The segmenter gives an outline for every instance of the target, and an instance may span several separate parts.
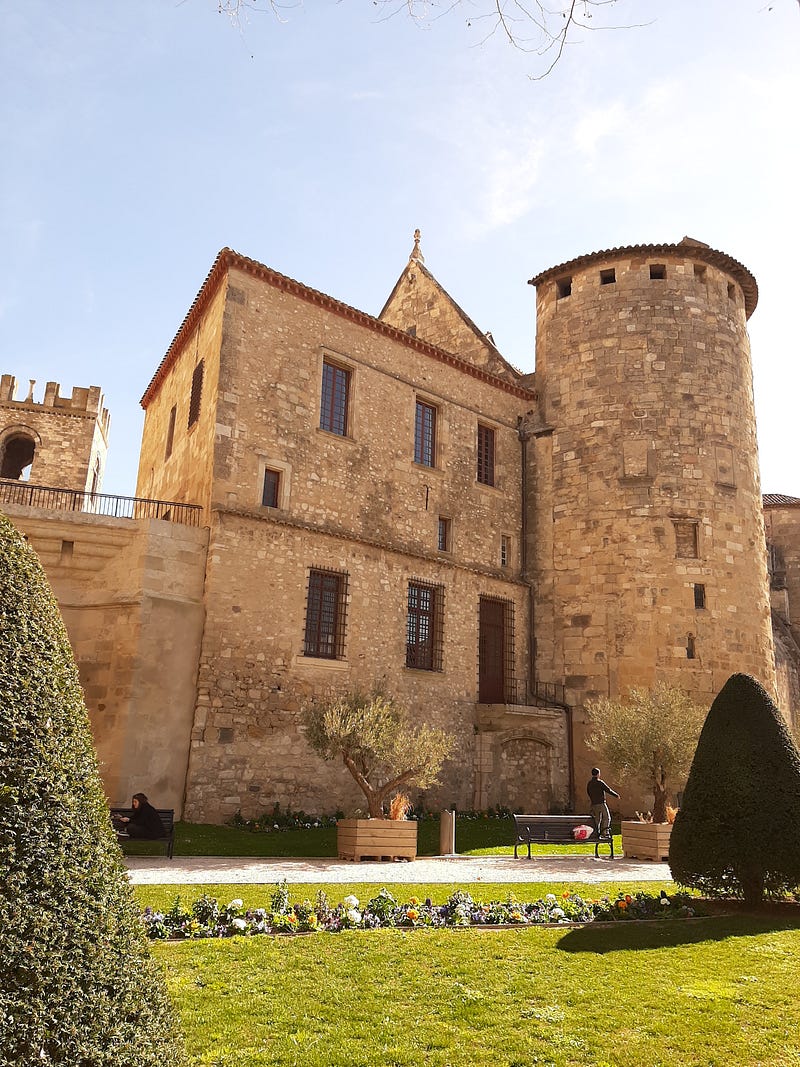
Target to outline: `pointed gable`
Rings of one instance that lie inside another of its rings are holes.
[[[426,267],[419,245],[419,230],[416,230],[413,250],[408,262],[378,317],[383,321],[442,349],[479,368],[510,382],[517,383],[521,376],[499,353],[490,335],[482,332],[442,287]]]

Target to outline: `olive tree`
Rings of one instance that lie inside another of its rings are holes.
[[[0,514],[0,1063],[28,1067],[56,1064],[112,1067],[175,1067],[183,1062],[182,1044],[160,970],[152,959],[109,817],[75,663],[59,611],[37,557],[6,517]]]
[[[706,711],[694,703],[686,693],[665,683],[659,683],[652,689],[632,688],[625,699],[600,698],[587,704],[591,727],[587,743],[621,775],[649,783],[653,790],[653,822],[666,822],[669,783],[683,778],[689,769]]]
[[[757,906],[766,894],[777,895],[800,885],[800,756],[781,714],[763,687],[749,675],[733,674],[714,700],[702,730],[679,811],[671,834],[669,860],[673,878],[683,885],[695,887],[709,894],[740,896],[750,905]]]
[[[439,729],[426,725],[411,725],[407,710],[390,697],[380,693],[364,694],[352,692],[325,702],[310,704],[304,714],[306,736],[311,747],[325,760],[340,759],[365,795],[371,818],[384,818],[383,806],[388,797],[402,786],[413,785],[423,788],[435,784],[444,761],[452,751],[453,737]]]

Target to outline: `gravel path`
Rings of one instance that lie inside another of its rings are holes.
[[[478,881],[501,883],[534,882],[598,882],[671,881],[669,864],[617,858],[613,860],[582,855],[567,856],[539,856],[529,860],[503,856],[475,857],[422,857],[410,862],[365,861],[358,863],[329,858],[309,859],[210,857],[176,857],[171,861],[161,857],[126,857],[132,884],[273,884],[284,878],[290,883],[465,883]]]

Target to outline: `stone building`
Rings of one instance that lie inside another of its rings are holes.
[[[0,395],[0,503],[37,546],[59,597],[77,656],[112,802],[141,787],[200,822],[269,811],[275,803],[316,812],[354,807],[360,800],[341,767],[323,763],[308,749],[301,726],[302,707],[339,692],[383,684],[419,718],[453,731],[457,750],[425,803],[553,810],[581,802],[591,756],[583,741],[585,701],[665,679],[707,703],[733,671],[748,671],[781,696],[788,715],[797,705],[799,656],[791,574],[800,582],[799,504],[761,498],[746,321],[757,303],[756,281],[741,263],[698,242],[630,247],[580,257],[532,278],[537,294],[536,372],[521,375],[444,290],[424,264],[417,236],[412,254],[379,316],[368,315],[227,249],[221,252],[142,398],[145,415],[137,488],[126,518],[109,515],[96,482],[33,462],[38,485],[82,489],[82,505],[68,514],[18,482],[22,412],[44,458],[51,435],[44,405],[15,402],[9,376]],[[94,446],[83,445],[86,472],[92,469]],[[768,577],[764,514],[771,545]]]

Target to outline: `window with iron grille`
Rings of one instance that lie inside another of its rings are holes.
[[[511,537],[506,535],[501,535],[501,544],[500,559],[502,568],[510,566],[511,550]]]
[[[188,427],[194,425],[199,419],[203,382],[204,366],[204,361],[200,360],[194,370],[192,377],[191,392],[190,397],[188,419]]]
[[[324,430],[345,437],[348,431],[348,413],[350,382],[350,371],[326,360],[323,363],[322,391],[321,398],[320,427]]]
[[[310,569],[307,599],[304,651],[304,656],[331,659],[343,659],[346,616],[347,575],[338,572]]]
[[[170,411],[168,425],[165,449],[165,460],[171,456],[173,450],[174,440],[174,435],[176,420],[176,406],[173,405]]]
[[[262,497],[262,506],[266,507],[275,508],[279,506],[280,477],[280,472],[270,469],[265,469]]]
[[[443,660],[443,613],[444,591],[443,586],[435,586],[412,581],[408,586],[408,600],[406,650],[406,666],[418,669],[441,671]]]
[[[435,467],[436,443],[436,427],[437,411],[435,407],[420,400],[416,401],[414,462],[430,467]]]
[[[479,424],[478,428],[477,455],[477,481],[488,486],[494,486],[495,442],[495,432],[492,428]]]

